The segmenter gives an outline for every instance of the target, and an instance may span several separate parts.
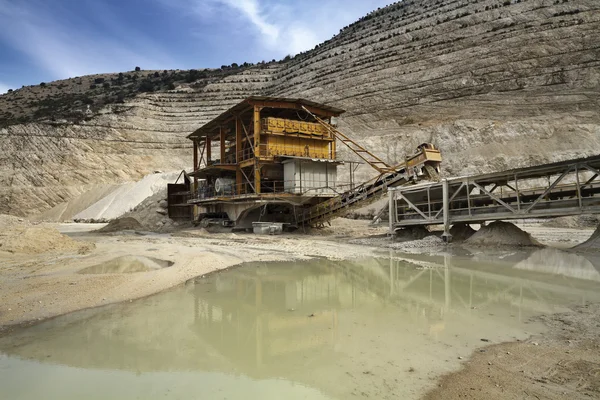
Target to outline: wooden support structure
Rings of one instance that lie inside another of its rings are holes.
[[[242,191],[243,175],[241,168],[239,165],[242,160],[243,155],[242,150],[243,143],[242,142],[242,121],[238,118],[236,118],[235,123],[236,123],[235,128],[236,145],[235,146],[236,158],[236,162],[238,165],[236,172],[236,193],[241,195]]]
[[[255,104],[253,112],[254,128],[254,154],[255,158],[254,175],[254,185],[255,193],[260,194],[261,192],[261,172],[260,157],[261,153],[260,146],[260,132],[261,128],[260,113],[261,108]]]
[[[195,139],[193,142],[193,156],[194,172],[198,170],[198,143]],[[194,176],[194,185],[193,189],[196,190],[197,188],[198,182],[198,178]]]
[[[211,160],[211,140],[209,136],[207,136],[206,139],[205,144],[206,142],[206,151],[207,165],[210,164]]]
[[[221,165],[226,163],[225,159],[226,159],[225,138],[225,132],[223,128],[224,127],[219,127],[220,150],[220,161]]]

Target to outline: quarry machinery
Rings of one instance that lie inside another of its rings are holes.
[[[168,200],[169,216],[192,219],[203,226],[219,225],[239,230],[270,231],[277,225],[280,232],[284,227],[317,226],[356,207],[364,206],[386,194],[387,188],[438,176],[441,157],[439,151],[431,144],[426,143],[418,146],[417,152],[396,165],[389,164],[337,129],[335,120],[344,110],[302,99],[250,96],[199,128],[187,137],[193,141],[194,170],[187,175],[190,180],[187,185],[174,186]],[[375,178],[356,186],[354,182],[354,171],[360,163],[367,163],[379,173]],[[336,142],[342,142],[362,161],[339,160],[337,156]],[[337,167],[344,164],[350,167],[350,184],[338,180]],[[218,158],[212,158],[214,152]]]
[[[385,196],[389,187],[395,187],[417,182],[423,178],[435,181],[439,180],[441,157],[440,151],[431,143],[424,143],[418,146],[414,154],[405,158],[403,162],[393,166],[388,164],[340,131],[331,124],[329,124],[305,108],[305,111],[330,132],[332,136],[339,140],[366,163],[379,172],[378,176],[362,184],[335,197],[306,209],[298,221],[298,225],[320,226],[334,218],[342,215],[353,209],[363,207]]]

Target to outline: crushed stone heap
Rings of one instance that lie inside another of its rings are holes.
[[[532,238],[530,234],[522,230],[514,224],[502,221],[495,221],[483,227],[464,242],[465,244],[479,246],[517,246],[521,247],[534,246],[541,246],[541,244]]]

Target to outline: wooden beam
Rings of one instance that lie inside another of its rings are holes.
[[[193,140],[193,170],[196,171],[198,170],[198,142],[195,140]]]
[[[220,161],[221,163],[225,163],[225,156],[226,158],[225,151],[225,132],[223,128],[221,127],[219,128],[220,140]]]
[[[238,166],[236,170],[236,188],[235,193],[236,195],[243,194],[242,188],[243,178],[241,167]]]
[[[261,108],[257,106],[254,106],[253,118],[254,126],[254,144],[253,148],[255,149],[255,157],[259,157],[260,155],[260,137],[261,127],[260,114]]]
[[[261,171],[261,167],[258,161],[258,159],[255,159],[255,166],[254,170],[255,174],[254,181],[254,185],[255,193],[260,194],[261,192],[261,186],[260,188],[261,182],[261,177],[260,175]]]
[[[193,170],[197,172],[198,166],[198,142],[195,140],[193,140]],[[196,191],[198,186],[198,178],[194,176],[194,186],[193,190]]]
[[[250,186],[252,190],[256,193],[256,191],[255,187],[251,181],[248,177],[243,170],[243,168],[239,168],[239,169],[242,173],[243,176],[247,182]]]
[[[211,140],[209,136],[207,136],[206,139],[206,151],[207,165],[210,163],[211,159]]]
[[[241,152],[242,150],[242,123],[240,119],[236,117],[236,144],[235,148],[236,154],[236,163],[240,163],[242,154]]]
[[[294,103],[285,102],[277,101],[259,101],[251,103],[255,106],[258,106],[262,108],[273,108],[292,109],[303,110],[303,106],[304,107],[314,114],[325,117],[337,116],[340,114],[311,106]]]
[[[259,163],[260,151],[260,133],[261,127],[260,114],[261,108],[254,104],[253,116],[254,128],[254,145],[253,147],[255,159],[254,178],[254,189],[257,194],[261,193],[261,168]]]
[[[330,134],[332,137],[331,148],[331,158],[329,159],[335,160],[336,158],[336,139],[331,132]]]

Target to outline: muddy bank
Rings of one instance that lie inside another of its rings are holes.
[[[360,247],[326,236],[324,231],[313,234],[282,235],[278,237],[228,233],[210,234],[198,228],[180,231],[173,235],[159,234],[144,235],[131,232],[120,232],[105,234],[94,232],[83,232],[73,226],[74,231],[70,236],[60,235],[75,246],[45,253],[11,253],[0,250],[0,279],[2,286],[0,293],[0,326],[15,325],[30,321],[37,321],[79,310],[148,296],[183,283],[192,278],[247,262],[262,261],[281,261],[319,257],[335,259],[355,258],[374,254],[375,248]],[[83,274],[79,271],[128,256],[157,258],[174,264],[170,267],[136,273]],[[368,221],[354,221],[340,220],[331,227],[344,237],[354,237],[363,232],[362,224],[367,229]],[[80,252],[81,248],[90,249],[85,255]],[[89,225],[89,230],[95,230],[94,225]],[[25,220],[19,224],[29,224]]]
[[[461,371],[447,375],[440,382],[437,388],[427,394],[424,398],[428,400],[441,399],[492,399],[496,398],[509,399],[579,399],[600,398],[600,329],[598,325],[600,320],[600,304],[576,307],[573,312],[542,316],[536,319],[544,322],[548,327],[548,332],[542,335],[537,335],[525,341],[493,345],[476,352]]]

